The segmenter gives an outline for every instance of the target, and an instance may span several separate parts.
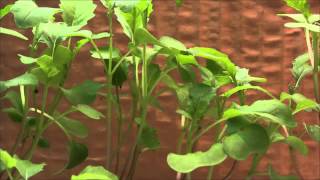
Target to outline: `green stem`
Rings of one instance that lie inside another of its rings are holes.
[[[112,163],[111,161],[112,147],[112,63],[113,57],[112,59],[113,45],[113,24],[112,22],[113,10],[112,8],[108,14],[109,26],[110,35],[109,42],[109,57],[107,73],[107,96],[108,94],[107,103],[107,117],[106,121],[107,141],[107,149],[106,154],[107,158],[106,167],[109,170]]]
[[[25,159],[30,160],[31,160],[34,152],[36,148],[43,131],[42,131],[44,120],[44,114],[47,100],[48,92],[48,87],[46,84],[44,91],[42,102],[42,107],[41,111],[42,111],[40,118],[37,124],[36,130],[36,134],[34,140],[33,140],[30,148],[25,155]]]
[[[12,174],[8,168],[6,168],[6,171],[10,180],[14,180],[13,175]]]
[[[117,105],[119,116],[118,122],[117,137],[118,138],[117,141],[116,155],[115,172],[116,173],[118,172],[119,164],[120,155],[122,140],[122,132],[121,134],[122,130],[123,120],[121,104],[120,100],[119,91],[119,87],[116,87],[116,93]]]
[[[262,158],[262,155],[260,154],[255,154],[253,158],[251,167],[248,173],[246,180],[250,180],[254,175],[257,167]]]
[[[313,74],[314,92],[317,103],[320,103],[319,85],[319,68],[318,70],[319,64],[319,45],[318,41],[319,37],[317,33],[316,32],[312,32],[312,43],[313,47],[314,61]]]

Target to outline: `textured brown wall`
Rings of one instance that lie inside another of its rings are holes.
[[[151,21],[150,30],[158,37],[165,35],[173,36],[185,43],[188,47],[195,46],[204,46],[216,48],[228,54],[240,66],[249,68],[251,73],[257,76],[264,76],[268,78],[268,82],[263,86],[278,96],[281,91],[286,91],[288,84],[292,81],[290,70],[292,59],[306,51],[302,30],[287,29],[282,26],[286,20],[276,16],[277,13],[294,11],[284,6],[280,0],[187,0],[181,8],[176,8],[173,0],[155,0],[154,14]],[[151,108],[149,119],[150,124],[157,128],[161,143],[161,149],[154,151],[150,151],[143,154],[139,162],[135,179],[140,180],[157,180],[174,179],[175,174],[166,164],[166,157],[167,153],[175,150],[178,134],[179,116],[175,113],[176,105],[175,100],[171,94],[166,94],[161,97],[162,106],[165,107],[163,112]],[[38,150],[34,158],[36,162],[47,162],[46,171],[35,179],[46,180],[44,179],[61,180],[68,179],[72,173],[79,172],[85,165],[103,165],[105,158],[105,130],[102,122],[89,120],[81,116],[75,116],[87,125],[90,129],[89,137],[83,141],[89,145],[89,159],[79,167],[60,175],[49,178],[49,174],[61,168],[66,160],[67,151],[65,147],[66,139],[58,128],[52,127],[44,135],[51,141],[51,148],[47,150]],[[25,67],[19,63],[16,54],[27,54],[27,43],[13,38],[0,35],[0,80],[8,79],[24,72]],[[101,63],[91,59],[88,52],[89,47],[82,49],[81,54],[74,62],[71,75],[67,83],[68,88],[87,79],[104,82],[103,67]],[[304,157],[298,154],[299,168],[306,180],[320,179],[319,162],[319,145],[308,138],[304,138],[310,150],[309,156]],[[269,162],[283,174],[289,173],[290,163],[287,145],[273,145],[258,168],[263,171]],[[6,149],[12,145],[19,127],[8,119],[6,115],[0,112],[0,147]],[[89,24],[87,28],[95,32],[108,31],[106,19],[103,14],[105,10],[100,5],[96,12],[97,16]],[[243,179],[250,165],[250,159],[239,163],[232,179]],[[118,25],[116,29],[116,45],[124,51],[127,40],[125,36],[121,35],[121,30]],[[227,160],[222,166],[217,167],[215,173],[216,179],[223,177],[231,165],[231,161]],[[307,96],[312,97],[312,85],[310,76],[304,83],[302,90]],[[308,113],[297,117],[297,121],[316,122],[316,115]],[[205,150],[210,144],[212,139],[209,134],[199,143],[199,149]],[[15,28],[11,14],[1,22],[1,26]],[[195,179],[205,179],[207,168],[200,168],[194,174]],[[39,0],[41,5],[57,6],[59,1]],[[319,13],[320,9],[320,2],[315,0],[311,2],[313,10]],[[250,93],[250,101],[265,97],[260,94]],[[99,99],[95,104],[98,109],[103,110],[103,100]],[[131,100],[123,99],[123,104],[127,104]],[[1,1],[1,6],[8,1]],[[1,101],[1,106],[7,105]],[[66,108],[65,103],[61,109]]]

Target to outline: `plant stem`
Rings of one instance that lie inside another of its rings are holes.
[[[259,163],[262,158],[262,155],[260,154],[255,154],[253,157],[252,164],[250,169],[248,173],[248,175],[246,179],[249,180],[254,176],[256,169]]]
[[[107,74],[108,75],[107,80],[107,96],[108,94],[107,103],[107,117],[106,121],[107,141],[107,146],[106,157],[107,155],[106,168],[109,169],[112,163],[111,161],[112,141],[112,64],[113,40],[113,22],[112,24],[113,9],[112,9],[108,12],[109,28],[110,33],[109,44],[109,58]]]
[[[314,92],[317,103],[320,103],[319,85],[319,68],[318,70],[319,64],[319,45],[318,41],[319,37],[317,33],[313,32],[312,33],[312,43],[313,47],[314,61],[313,74]]]
[[[42,131],[44,120],[44,114],[47,100],[48,92],[48,87],[49,86],[45,85],[43,97],[42,102],[42,107],[41,111],[42,111],[40,118],[37,124],[36,133],[34,140],[33,140],[30,148],[26,153],[24,157],[28,160],[31,160],[34,152],[36,148],[43,131]]]
[[[116,87],[116,97],[118,110],[119,116],[118,122],[117,137],[118,138],[117,141],[116,156],[115,173],[117,173],[118,172],[119,164],[120,155],[122,139],[122,132],[121,134],[122,126],[123,122],[122,111],[120,100],[119,93],[119,87]]]
[[[13,176],[9,169],[6,168],[6,171],[8,176],[10,180],[14,180]]]

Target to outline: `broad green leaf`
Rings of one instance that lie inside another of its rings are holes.
[[[312,24],[306,23],[286,23],[284,26],[288,28],[304,28],[311,31],[316,32],[320,32],[320,26]]]
[[[223,149],[223,145],[220,143],[216,143],[218,144],[213,144],[210,148],[210,149],[204,152],[200,151],[183,155],[173,154],[175,153],[170,153],[167,157],[167,162],[170,167],[174,170],[181,173],[188,173],[200,167],[211,166],[213,166],[222,163],[227,157]]]
[[[156,149],[160,147],[160,142],[157,135],[156,130],[157,129],[147,126],[145,126],[142,131],[141,138],[140,138],[138,143],[143,147],[151,150]]]
[[[69,64],[70,62],[73,58],[73,54],[67,47],[60,45],[59,45],[55,47],[53,57],[54,64],[58,67],[61,67],[59,68],[60,70],[62,66],[65,65]],[[50,54],[52,52],[47,51],[47,54]]]
[[[314,101],[308,98],[301,94],[297,93],[291,95],[287,93],[283,92],[280,96],[280,100],[283,101],[287,99],[289,99],[293,100],[296,104],[296,105],[295,109],[293,113],[295,114],[301,111],[306,110],[311,110],[320,111],[320,105],[318,104]]]
[[[24,64],[32,64],[36,62],[38,60],[35,58],[29,57],[18,54],[19,58],[20,56],[20,61]]]
[[[6,90],[8,88],[21,85],[37,85],[38,83],[38,79],[32,74],[26,73],[24,74],[19,76],[15,78],[5,81],[0,81],[0,92]]]
[[[226,132],[229,135],[237,132],[242,130],[245,127],[251,124],[251,123],[248,118],[247,118],[244,116],[237,116],[239,117],[232,118],[227,121],[226,122],[227,127]]]
[[[66,37],[81,37],[91,40],[95,39],[99,39],[103,38],[110,37],[110,34],[106,32],[101,33],[97,34],[93,34],[90,30],[80,30],[78,31],[72,32],[68,34],[65,34]]]
[[[139,22],[141,23],[137,26],[140,27],[142,27],[142,25],[141,21],[135,22],[134,22],[134,18],[132,13],[127,13],[123,12],[120,8],[115,8],[114,12],[116,16],[118,21],[122,27],[124,34],[131,39],[133,39],[133,33],[134,29],[132,29],[131,25],[133,22],[135,23],[134,26],[136,27]]]
[[[11,108],[6,108],[2,109],[2,112],[7,113],[10,119],[15,122],[17,123],[21,123],[23,118],[23,115],[18,109],[10,107]]]
[[[137,44],[150,44],[157,45],[163,47],[164,45],[159,41],[149,32],[146,29],[142,28],[138,28],[135,33],[134,36],[135,36],[135,40]]]
[[[61,9],[54,8],[42,7],[38,7],[36,3],[34,1],[30,0],[19,0],[15,2],[15,3],[11,8],[11,12],[13,13],[16,25],[20,28],[28,28],[36,26],[40,24],[41,23],[46,23],[51,21],[54,19],[53,15],[61,11],[59,10]]]
[[[192,86],[189,91],[189,95],[191,104],[190,110],[187,111],[191,114],[193,118],[198,120],[202,118],[207,111],[209,107],[211,101],[216,95],[216,89],[213,88],[213,87],[203,84],[196,84]]]
[[[212,48],[198,47],[193,47],[195,48],[190,48],[188,51],[193,55],[195,56],[204,58],[215,62],[231,75],[235,75],[236,73],[236,66],[231,61],[227,55],[217,50]]]
[[[61,88],[62,92],[69,102],[75,105],[80,104],[91,104],[96,98],[97,93],[103,86],[102,84],[87,80],[81,84],[74,87],[70,89],[67,89]]]
[[[2,163],[6,169],[10,169],[14,167],[16,167],[16,159],[11,156],[7,151],[0,149],[0,163]]]
[[[64,22],[65,22],[70,26],[77,26],[82,27],[88,24],[86,23],[95,16],[94,12],[96,8],[96,6],[93,2],[92,0],[84,0],[86,1],[80,0],[60,0],[60,7],[63,11],[62,17],[63,17]]]
[[[253,153],[257,153],[262,154],[266,152],[268,148],[270,143],[269,141],[269,137],[265,129],[259,125],[255,124],[253,124],[245,127],[241,130],[224,138],[223,141],[223,148],[227,155],[228,155],[234,159],[239,160],[245,160],[249,155]]]
[[[241,68],[237,67],[235,78],[237,82],[238,85],[245,85],[250,83],[251,82],[266,82],[266,79],[265,78],[255,77],[249,75],[249,70],[245,68]]]
[[[22,34],[16,31],[9,29],[1,27],[0,28],[0,34],[3,33],[1,34],[5,34],[17,37],[24,40],[28,40],[28,38]]]
[[[44,55],[39,58],[38,58],[36,62],[37,64],[40,68],[47,76],[48,78],[52,77],[56,75],[60,72],[58,68],[53,61],[53,58],[52,57],[47,55]]]
[[[288,17],[298,22],[302,23],[307,22],[306,17],[301,14],[278,14],[278,16],[281,16]]]
[[[308,19],[309,23],[316,23],[314,22],[320,21],[320,14],[311,14]]]
[[[167,36],[164,36],[160,38],[159,41],[164,47],[165,48],[160,47],[156,47],[161,49],[160,52],[162,54],[166,54],[175,56],[179,54],[180,54],[181,51],[187,51],[187,49],[183,43],[171,37]]]
[[[296,127],[297,124],[294,119],[291,111],[289,107],[277,100],[273,99],[274,100],[259,100],[255,102],[249,106],[245,105],[246,106],[240,106],[236,108],[231,108],[225,111],[223,117],[223,119],[228,119],[233,118],[239,116],[255,116],[266,119],[270,120],[271,122],[286,126],[292,128],[292,127]]]
[[[184,64],[188,64],[199,65],[197,61],[194,56],[190,55],[185,55],[180,54],[176,55],[176,60],[180,63],[184,65]]]
[[[298,86],[300,82],[306,75],[311,74],[311,73],[313,69],[308,63],[309,59],[308,53],[304,53],[296,58],[295,59],[293,62],[292,73],[294,77],[297,82]]]
[[[62,126],[68,133],[69,134],[80,138],[84,138],[88,136],[88,129],[84,124],[77,120],[74,120],[66,117],[62,117],[57,120],[60,125],[62,125]]]
[[[296,150],[297,150],[302,154],[306,156],[308,153],[308,148],[300,138],[293,136],[289,136],[283,140],[283,142],[289,145],[295,149]]]
[[[73,106],[74,109],[77,110],[85,115],[90,118],[93,119],[99,120],[100,118],[104,117],[104,115],[98,111],[91,107],[87,105],[83,104],[78,104],[77,106]]]
[[[161,73],[161,70],[159,65],[158,64],[154,64],[152,63],[148,65],[148,70],[147,74],[148,78],[148,91],[152,90],[150,88],[154,86],[157,81],[158,80]]]
[[[310,14],[310,10],[308,2],[308,0],[284,0],[288,6],[296,10],[301,13],[303,13],[305,16],[309,16]]]
[[[6,99],[10,101],[13,107],[19,111],[17,112],[23,113],[24,109],[24,107],[23,107],[20,95],[17,92],[13,91],[9,91],[5,94],[6,95],[2,97],[2,99]]]
[[[83,162],[87,158],[88,154],[88,148],[83,144],[78,143],[74,141],[70,141],[68,145],[69,158],[68,162],[65,167],[66,169],[70,169],[78,165]]]
[[[110,54],[111,52],[109,47],[101,47],[103,48],[99,48],[99,50],[101,54],[99,54],[99,52],[94,49],[90,51],[91,53],[91,57],[98,59],[101,59],[101,55],[104,60],[110,59]],[[120,50],[116,48],[113,48],[112,51],[112,58],[115,59],[121,57]]]
[[[269,165],[268,168],[268,174],[270,178],[270,180],[298,180],[300,179],[296,176],[288,175],[289,176],[284,176],[280,175],[274,170],[273,169],[271,165]]]
[[[318,125],[305,125],[305,128],[310,137],[315,140],[319,142],[320,142],[320,126]]]
[[[94,180],[92,179],[97,180],[118,180],[118,177],[109,171],[108,171],[101,166],[88,166],[83,170],[81,171],[79,175],[72,175],[71,180]]]
[[[67,26],[67,24],[61,22],[57,22],[53,23],[54,22],[51,22],[47,23],[40,23],[38,29],[33,28],[33,33],[37,41],[47,44],[49,47],[53,49],[53,47],[65,40],[67,38],[66,35],[70,34],[76,31],[78,31],[79,28],[75,26]]]
[[[227,98],[231,97],[234,94],[240,91],[249,90],[257,90],[262,92],[273,98],[275,97],[270,93],[270,92],[263,88],[259,86],[245,85],[241,86],[238,86],[231,89],[230,89],[222,94],[222,96],[226,97]]]
[[[4,7],[5,8],[0,9],[0,19],[1,19],[9,13],[10,13],[10,12],[12,5],[13,4],[9,4]]]
[[[16,167],[18,170],[21,176],[26,180],[42,171],[45,165],[44,163],[39,164],[35,164],[27,160],[22,160],[17,157],[15,157],[16,161]]]

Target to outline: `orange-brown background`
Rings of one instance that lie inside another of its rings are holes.
[[[253,75],[266,77],[269,81],[263,86],[278,96],[281,91],[286,91],[288,85],[292,80],[290,72],[291,63],[294,58],[306,51],[303,33],[297,29],[287,29],[283,27],[283,23],[289,20],[275,16],[279,12],[294,12],[289,8],[285,7],[281,0],[186,0],[182,7],[176,8],[174,0],[154,0],[154,10],[149,29],[157,37],[165,35],[172,36],[189,46],[204,46],[216,48],[230,55],[233,61],[240,66],[248,68]],[[172,94],[164,94],[160,99],[165,111],[150,109],[149,123],[158,129],[161,145],[160,149],[143,153],[138,165],[135,180],[174,180],[175,174],[166,164],[166,154],[175,150],[179,131],[179,117],[175,112],[177,104]],[[56,180],[68,179],[73,173],[77,173],[88,164],[95,165],[104,165],[105,156],[105,129],[102,121],[93,121],[78,115],[73,116],[85,123],[90,129],[89,137],[82,142],[89,144],[89,156],[87,161],[80,166],[59,176],[48,177],[52,173],[62,167],[67,158],[66,139],[58,128],[52,127],[44,135],[50,140],[51,146],[49,150],[37,150],[33,161],[40,162],[47,162],[46,171],[33,179],[45,180],[49,179]],[[16,54],[28,54],[27,43],[8,36],[0,35],[0,80],[9,79],[24,72],[25,66],[20,64]],[[81,53],[74,62],[66,86],[70,87],[87,79],[104,82],[103,66],[100,62],[92,59],[89,54],[90,47],[88,46],[82,49]],[[309,155],[305,157],[297,154],[300,170],[306,180],[320,179],[319,162],[319,145],[308,138],[304,139],[310,150]],[[261,171],[265,170],[267,164],[271,164],[283,174],[288,174],[290,170],[290,162],[287,145],[273,145],[259,167]],[[19,126],[11,122],[5,114],[0,111],[0,147],[6,149],[12,146]],[[105,10],[98,1],[94,1],[98,4],[95,18],[89,22],[87,28],[95,32],[108,31],[107,21],[103,14]],[[250,159],[239,163],[232,179],[243,179],[250,165]],[[214,172],[216,179],[223,177],[233,163],[228,159],[222,166],[218,166]],[[116,30],[116,44],[120,49],[125,50],[126,38],[121,32],[121,28],[117,25]],[[312,97],[312,82],[310,77],[303,82],[302,90],[307,96]],[[316,115],[311,113],[298,116],[296,121],[316,122]],[[211,135],[202,138],[198,148],[204,150],[211,144]],[[11,14],[1,21],[1,26],[15,28]],[[58,0],[38,0],[39,5],[57,7]],[[201,168],[195,172],[194,179],[205,179],[207,168]],[[320,13],[320,1],[311,1],[313,11]],[[250,93],[250,101],[265,97],[257,93]],[[96,108],[100,110],[104,108],[103,99],[97,99]],[[0,6],[12,1],[2,0]],[[127,104],[131,100],[123,99],[123,104]],[[60,109],[66,108],[68,104],[64,103]],[[8,105],[0,100],[1,106]],[[30,31],[25,33],[30,36]]]

